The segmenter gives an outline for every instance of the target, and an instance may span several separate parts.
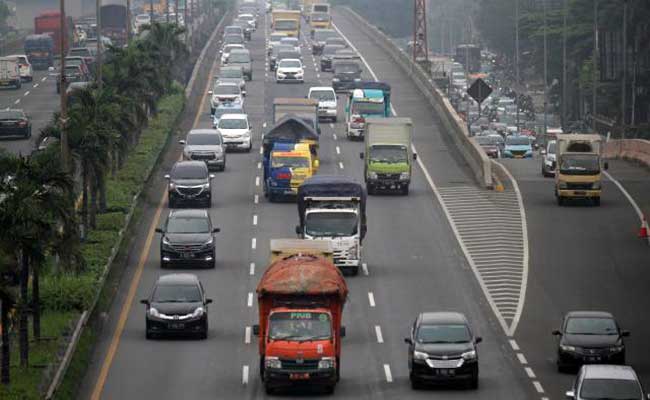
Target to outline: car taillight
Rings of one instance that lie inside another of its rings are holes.
[[[27,121],[23,120],[19,120],[21,121],[18,121],[18,126],[23,127],[27,126]]]
[[[365,119],[363,117],[359,116],[355,116],[354,118],[353,116],[353,122],[356,123],[365,123]]]
[[[287,179],[291,179],[291,174],[289,173],[279,173],[276,175],[276,179],[282,179],[286,180]]]

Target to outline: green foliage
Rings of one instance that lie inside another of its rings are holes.
[[[97,215],[97,231],[118,231],[124,227],[124,223],[125,215],[123,212],[112,212],[108,213]]]
[[[41,284],[41,299],[42,305],[45,310],[56,311],[76,311],[81,312],[89,306],[93,298],[95,291],[95,280],[88,274],[51,274],[42,277]]]

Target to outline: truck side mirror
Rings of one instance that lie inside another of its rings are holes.
[[[552,335],[557,336],[562,336],[562,333],[558,330],[553,330],[552,333]]]
[[[252,326],[253,330],[253,334],[257,336],[258,335],[260,334],[260,326],[256,324]]]
[[[359,153],[360,159],[364,159],[364,153],[362,152]]]
[[[301,233],[301,229],[300,226],[296,225],[298,226],[295,226],[295,233],[299,236],[300,236],[302,232]]]
[[[410,345],[414,343],[413,342],[412,339],[407,337],[408,338],[404,338],[404,341],[405,343]]]
[[[319,160],[314,160],[313,164],[314,168],[317,168],[315,169],[319,168],[320,165]]]
[[[140,303],[145,305],[149,305],[150,303],[148,299],[142,299],[141,301],[140,299]]]
[[[340,329],[340,335],[341,337],[345,337],[346,335],[346,330],[345,326],[342,326]]]
[[[604,165],[604,170],[608,170],[609,166],[608,162],[605,162]]]

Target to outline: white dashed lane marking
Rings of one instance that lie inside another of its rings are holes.
[[[249,271],[249,275],[251,275],[251,276],[255,274],[255,263],[253,262],[250,263]]]
[[[15,104],[19,104],[21,101],[21,99],[17,99],[14,103]]]
[[[385,372],[386,381],[389,383],[393,382],[392,374],[391,371],[390,367],[388,364],[384,364],[384,374]]]
[[[516,355],[519,361],[522,365],[527,365],[528,363],[526,357],[521,353],[516,353]]]
[[[248,365],[244,365],[242,371],[242,383],[243,385],[247,385],[248,384],[249,376],[249,367]]]
[[[26,91],[24,94],[24,96],[28,96],[30,93],[30,91]]]
[[[340,147],[338,146],[336,146],[336,151],[337,155],[340,155]]]
[[[382,333],[381,329],[382,328],[378,325],[375,326],[375,331],[378,343],[382,343],[384,342]]]
[[[251,247],[254,251],[256,249],[257,241],[256,243],[256,238],[252,238],[251,243]]]
[[[251,327],[249,326],[248,325],[245,329],[245,338],[244,340],[245,344],[250,344],[251,342]]]
[[[369,275],[369,271],[368,268],[367,263],[362,263],[362,270],[364,274],[364,275],[368,276]]]
[[[247,302],[247,307],[252,307],[253,305],[253,293],[251,292],[248,293]]]
[[[344,166],[342,162],[339,162],[339,165],[340,169],[344,169]]]
[[[253,224],[255,227],[258,223],[258,217],[257,215],[253,215]]]
[[[261,177],[257,176],[255,181],[255,185],[258,186],[260,186],[260,178]]]
[[[371,307],[375,307],[376,305],[374,295],[372,292],[368,292],[368,298],[370,306]]]

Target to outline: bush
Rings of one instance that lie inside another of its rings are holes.
[[[118,231],[124,227],[125,218],[125,214],[122,212],[111,212],[108,213],[97,215],[97,230],[102,231]]]
[[[44,310],[61,311],[82,311],[88,308],[93,298],[95,291],[95,280],[91,275],[87,274],[76,275],[74,274],[58,274],[42,276],[40,291],[41,303]]]

